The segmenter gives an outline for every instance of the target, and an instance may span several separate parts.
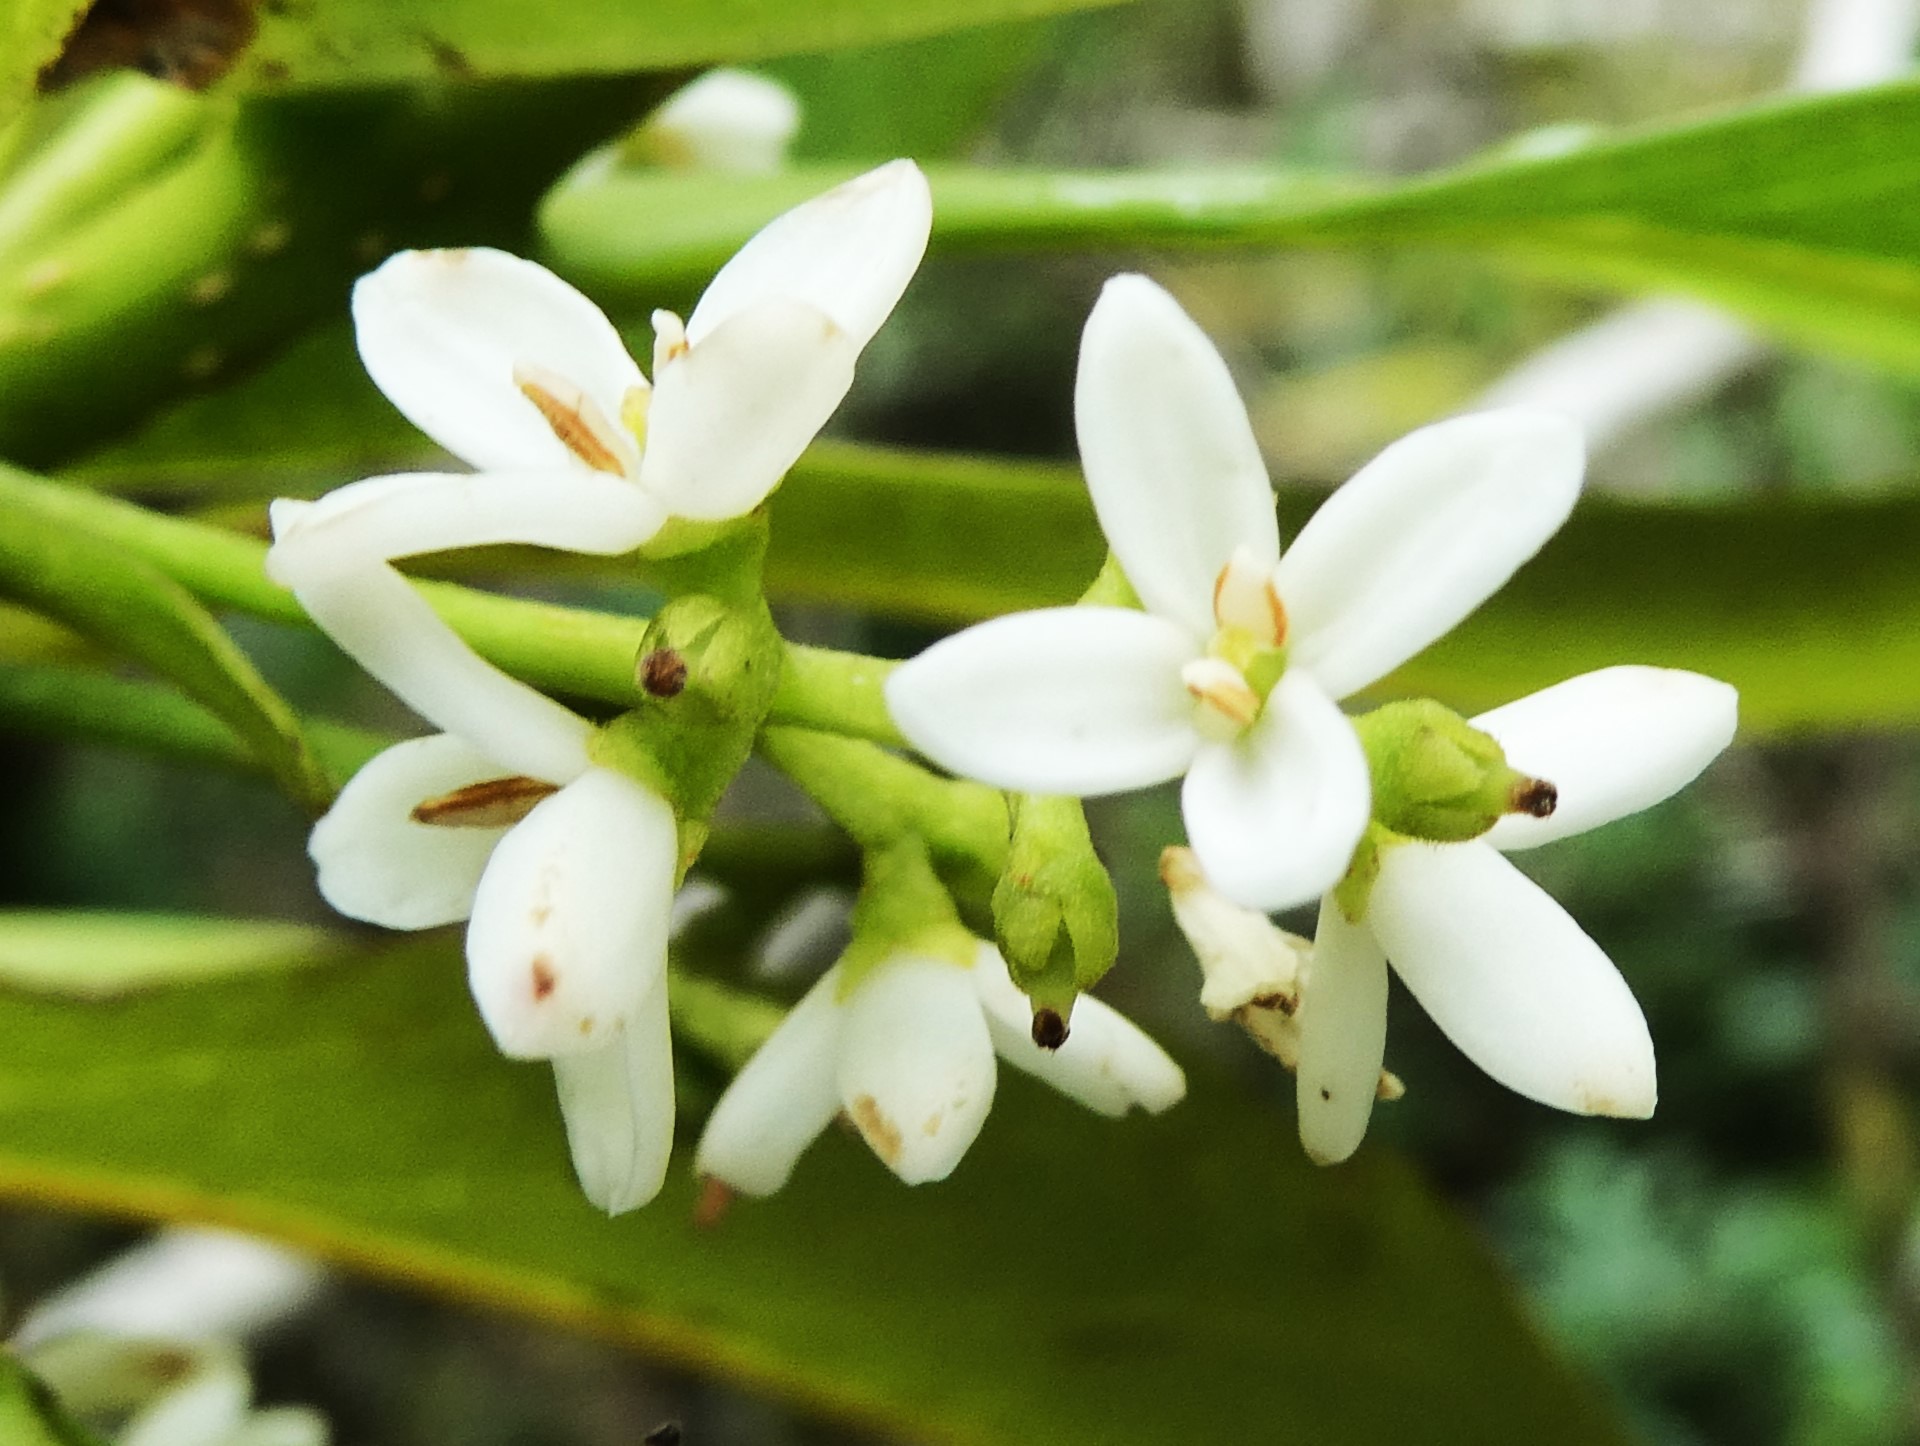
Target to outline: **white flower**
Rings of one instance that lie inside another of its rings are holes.
[[[541,778],[578,770],[587,725],[475,657],[385,563],[420,553],[509,542],[604,554],[626,553],[652,537],[669,516],[715,521],[750,513],[778,483],[847,392],[856,357],[895,305],[923,254],[932,215],[925,179],[912,163],[898,160],[791,210],[757,233],[717,274],[686,323],[657,311],[654,377],[651,387],[597,307],[543,267],[493,250],[402,252],[358,283],[352,297],[357,343],[371,377],[409,419],[480,474],[411,474],[358,481],[314,503],[277,502],[268,573],[294,591],[321,629],[418,713],[476,743],[509,768]],[[561,754],[537,751],[560,738]]]
[[[1555,784],[1559,802],[1551,816],[1508,815],[1481,839],[1463,843],[1398,842],[1387,845],[1361,920],[1349,921],[1331,895],[1323,899],[1316,936],[1298,983],[1298,1094],[1301,1139],[1310,1156],[1325,1164],[1345,1159],[1360,1145],[1370,1115],[1384,1051],[1389,961],[1421,1006],[1470,1060],[1506,1087],[1539,1102],[1576,1113],[1646,1118],[1656,1106],[1655,1064],[1646,1022],[1626,983],[1600,948],[1559,905],[1501,855],[1592,829],[1660,802],[1693,779],[1733,739],[1738,697],[1729,685],[1691,673],[1647,667],[1614,667],[1574,678],[1471,720],[1502,745],[1513,768]]]
[[[1213,884],[1246,906],[1275,911],[1310,899],[1341,877],[1368,821],[1366,759],[1337,701],[1372,683],[1462,620],[1543,544],[1571,510],[1584,462],[1578,432],[1558,417],[1521,411],[1488,412],[1426,427],[1389,447],[1324,504],[1283,557],[1268,480],[1243,406],[1220,356],[1169,295],[1142,276],[1110,280],[1084,329],[1076,395],[1076,423],[1088,487],[1110,547],[1146,611],[1085,605],[1001,617],[947,639],[893,673],[886,694],[898,727],[919,751],[945,767],[1008,789],[1087,796],[1144,787],[1185,774],[1182,800],[1188,836]]]
[[[313,831],[310,846],[323,896],[342,914],[394,929],[419,929],[468,919],[467,954],[471,991],[498,1046],[510,1057],[552,1060],[577,1172],[590,1200],[615,1214],[651,1200],[663,1180],[673,1133],[674,1101],[665,971],[678,851],[675,815],[665,802],[623,774],[596,766],[548,780],[518,776],[463,740],[445,734],[407,740],[384,751],[357,773]]]
[[[909,1185],[940,1180],[951,1173],[984,1124],[995,1088],[995,1053],[1099,1113],[1118,1117],[1135,1105],[1158,1114],[1185,1095],[1184,1075],[1147,1035],[1097,999],[1083,996],[1075,1004],[1068,1040],[1052,1053],[1032,1043],[1030,1004],[1011,980],[998,951],[982,943],[971,968],[935,958],[898,956],[882,964],[843,998],[839,965],[825,973],[722,1094],[695,1155],[697,1171],[747,1195],[768,1195],[783,1186],[803,1149],[843,1110],[884,1164]]]
[[[653,112],[638,134],[651,157],[669,165],[738,173],[766,173],[779,170],[801,122],[800,104],[789,88],[767,77],[738,69],[724,68],[709,71],[674,93]]]

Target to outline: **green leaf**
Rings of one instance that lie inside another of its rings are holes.
[[[1801,343],[1920,374],[1920,82],[1905,81],[1873,90],[1771,103],[1726,116],[1612,137],[1558,135],[1515,144],[1467,166],[1402,185],[1255,171],[1077,174],[935,169],[935,247],[946,251],[1317,246],[1441,245],[1469,249],[1588,285],[1685,291],[1718,303]],[[542,204],[542,229],[553,264],[599,295],[622,295],[707,273],[767,218],[845,174],[826,167],[761,178],[673,175],[616,167],[575,173]]]
[[[81,14],[88,8],[88,0],[5,0],[0,5],[0,131],[13,121],[31,95],[38,74],[58,55],[65,38]]]
[[[348,947],[343,937],[315,927],[279,922],[161,914],[0,910],[0,985],[82,999],[107,999],[166,985],[201,982],[247,973],[306,967],[338,959]]]
[[[322,321],[341,317],[351,280],[402,246],[443,244],[524,246],[531,203],[583,147],[617,129],[660,93],[666,82],[628,79],[390,93],[364,90],[253,101],[218,113],[197,145],[126,186],[117,203],[58,228],[42,245],[0,257],[0,454],[39,465],[58,461],[132,429],[153,410],[240,372]],[[141,122],[132,137],[95,134],[97,146],[136,151]]]
[[[0,1196],[262,1230],[383,1275],[567,1323],[901,1436],[950,1442],[1109,1446],[1116,1441],[1325,1443],[1619,1442],[1592,1393],[1545,1353],[1474,1237],[1383,1150],[1338,1171],[1317,1171],[1298,1156],[1285,1119],[1203,1079],[1190,1102],[1156,1120],[1105,1121],[1011,1077],[975,1150],[946,1184],[903,1188],[849,1135],[828,1130],[778,1198],[737,1204],[716,1228],[693,1223],[697,1187],[682,1159],[660,1201],[613,1222],[591,1210],[572,1181],[547,1069],[500,1059],[474,1015],[457,959],[442,945],[417,945],[374,963],[130,998],[111,1010],[0,994]]]
[[[33,493],[16,493],[0,506],[0,593],[53,616],[109,650],[137,660],[173,682],[232,728],[295,801],[318,811],[332,792],[290,708],[268,685],[242,651],[186,589],[147,562],[95,534],[35,507]]]
[[[562,16],[513,0],[449,0],[425,14],[378,0],[318,0],[299,7],[264,7],[258,36],[239,66],[241,82],[264,86],[352,86],[431,79],[461,80],[660,70],[897,41],[995,21],[1025,19],[1107,4],[1115,0],[726,0],[656,0],[641,6],[626,0],[576,0]]]
[[[38,1380],[11,1354],[0,1350],[0,1440],[11,1446],[105,1446],[104,1442],[74,1421],[43,1383]]]

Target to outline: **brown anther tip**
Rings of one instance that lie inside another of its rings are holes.
[[[648,695],[660,698],[674,697],[683,691],[688,677],[688,667],[684,658],[673,648],[660,648],[647,653],[640,661],[637,672],[638,684]]]
[[[1557,807],[1558,795],[1555,785],[1545,780],[1530,779],[1517,786],[1513,796],[1513,812],[1526,814],[1538,818],[1550,817]]]
[[[1069,1029],[1066,1021],[1055,1009],[1041,1008],[1033,1014],[1031,1032],[1034,1043],[1043,1049],[1050,1051],[1058,1050],[1066,1041],[1069,1035]]]
[[[721,1224],[736,1195],[735,1191],[723,1181],[711,1176],[701,1177],[700,1190],[692,1214],[692,1222],[697,1229],[705,1230],[715,1228]],[[671,1438],[662,1438],[677,1440],[677,1434]]]

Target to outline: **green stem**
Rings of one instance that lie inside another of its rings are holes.
[[[761,733],[758,752],[814,799],[866,851],[882,850],[906,837],[919,836],[958,891],[981,899],[990,894],[1007,858],[1009,831],[1007,805],[1002,793],[978,784],[939,777],[864,740],[792,727],[768,727]]]
[[[281,623],[312,626],[293,596],[266,577],[264,543],[195,522],[164,516],[120,499],[57,485],[0,465],[0,514],[14,509],[90,531],[150,563],[205,602]],[[622,707],[634,702],[634,664],[648,620],[493,595],[448,583],[417,584],[439,614],[479,653],[508,672],[550,692]],[[892,663],[853,654],[789,644],[789,657],[771,715],[773,721],[899,743],[881,688]]]

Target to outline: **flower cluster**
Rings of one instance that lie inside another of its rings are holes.
[[[1073,799],[1180,779],[1190,850],[1169,851],[1162,874],[1203,967],[1208,1011],[1240,1022],[1299,1075],[1301,1137],[1316,1160],[1344,1159],[1397,1081],[1382,1070],[1388,961],[1467,1055],[1512,1088],[1568,1110],[1643,1115],[1653,1107],[1652,1047],[1632,996],[1591,939],[1500,856],[1643,808],[1691,779],[1732,737],[1732,690],[1692,675],[1623,667],[1577,679],[1469,722],[1424,701],[1352,717],[1340,708],[1464,618],[1542,546],[1573,508],[1584,464],[1578,433],[1551,415],[1501,411],[1443,421],[1395,443],[1339,490],[1284,552],[1260,451],[1224,362],[1171,296],[1141,276],[1113,279],[1087,321],[1074,402],[1082,459],[1114,565],[1083,605],[1010,615],[957,634],[891,671],[884,694],[898,731],[927,761],[1010,795],[942,781],[865,743],[871,772],[974,793],[973,878],[990,877],[999,950],[961,928],[955,865],[924,832],[941,809],[855,807],[818,795],[868,855],[854,941],[739,1073],[708,1121],[695,1166],[733,1191],[762,1195],[782,1186],[806,1145],[843,1112],[885,1164],[909,1184],[945,1178],[983,1126],[1000,1057],[1102,1114],[1165,1110],[1184,1094],[1182,1072],[1144,1033],[1083,991],[1113,960],[1112,894]],[[930,235],[931,195],[918,169],[897,160],[771,222],[719,271],[687,319],[655,311],[650,377],[594,304],[538,265],[492,250],[401,253],[355,287],[352,318],[367,371],[404,415],[472,470],[373,477],[311,502],[277,502],[268,568],[336,642],[439,732],[390,747],[353,778],[311,835],[321,892],[341,913],[399,930],[467,921],[468,976],[481,1016],[505,1055],[551,1062],[577,1173],[591,1201],[614,1212],[651,1200],[667,1171],[675,1113],[666,948],[676,893],[704,844],[714,803],[764,732],[784,653],[758,584],[766,499],[848,392],[857,359],[905,290]],[[503,542],[609,555],[740,556],[671,598],[650,625],[630,710],[601,724],[532,688],[474,652],[393,565],[421,553]],[[1313,943],[1282,935],[1265,916],[1320,898]]]

